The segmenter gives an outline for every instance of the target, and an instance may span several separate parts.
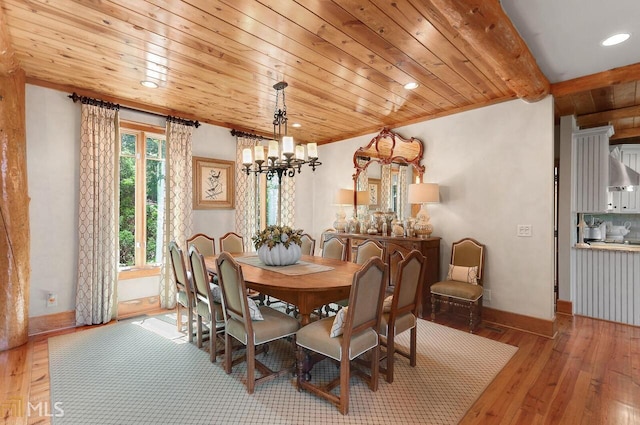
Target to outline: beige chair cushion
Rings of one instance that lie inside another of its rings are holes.
[[[469,301],[476,301],[483,295],[483,286],[468,283],[450,280],[438,282],[431,286],[431,293],[438,295],[456,298]]]
[[[294,318],[272,308],[264,306],[259,307],[263,320],[259,321],[252,321],[252,325],[254,333],[254,344],[259,345],[277,339],[294,334],[299,328],[299,322]],[[226,325],[226,332],[244,344],[247,345],[247,335],[243,323],[233,319],[229,319]]]
[[[341,359],[341,347],[343,339],[343,335],[333,338],[329,337],[334,318],[328,317],[305,326],[299,330],[296,336],[297,344],[303,347],[340,361]],[[378,344],[378,333],[374,330],[370,328],[357,335],[353,335],[351,339],[351,344],[349,348],[349,361],[374,347]]]
[[[416,326],[417,318],[410,312],[408,312],[396,318],[395,325],[395,330],[394,334],[397,335]],[[388,331],[389,313],[386,313],[381,316],[380,334],[385,337],[388,335]]]
[[[210,321],[211,319],[209,312],[209,308],[205,302],[199,301],[196,307],[197,314],[202,317],[207,321]],[[213,308],[215,316],[215,321],[218,323],[224,323],[224,318],[223,314],[222,305],[218,303],[214,303]]]
[[[464,282],[477,285],[478,283],[477,279],[478,273],[478,266],[467,267],[450,264],[447,275],[446,280],[450,280]]]

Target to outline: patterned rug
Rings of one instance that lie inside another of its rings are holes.
[[[49,342],[51,401],[59,414],[51,418],[53,424],[297,424],[456,424],[516,351],[514,347],[419,319],[417,367],[410,367],[407,359],[397,355],[394,384],[388,384],[381,375],[378,392],[372,392],[362,380],[356,377],[352,378],[349,415],[343,417],[333,405],[309,393],[296,391],[294,377],[288,375],[257,386],[254,395],[247,394],[243,380],[246,376],[244,363],[236,366],[231,375],[225,375],[220,358],[217,363],[210,363],[208,353],[187,342],[185,336],[164,318],[150,317],[51,338]],[[269,366],[292,365],[293,357],[289,341],[271,343],[267,354],[260,354],[259,358]],[[339,373],[334,363],[323,361],[312,369],[312,380],[328,381]],[[398,344],[407,347],[409,338],[407,333],[399,338]]]

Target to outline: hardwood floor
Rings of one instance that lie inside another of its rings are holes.
[[[640,424],[640,328],[576,316],[558,315],[558,335],[553,339],[484,323],[477,331],[478,335],[520,347],[518,351],[509,363],[490,385],[467,413],[461,424]],[[33,336],[24,346],[0,353],[0,424],[50,424],[50,415],[56,414],[55,407],[50,405],[47,337],[84,330],[80,328],[65,330],[46,335]],[[439,323],[465,330],[465,321],[449,318],[439,319]],[[31,415],[19,414],[18,405]]]

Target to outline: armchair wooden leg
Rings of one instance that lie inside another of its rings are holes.
[[[348,412],[349,406],[349,389],[350,367],[350,363],[349,359],[346,355],[341,361],[340,370],[340,398],[338,408],[341,414],[345,416]]]
[[[255,345],[249,342],[246,347],[246,355],[247,377],[247,391],[250,395],[254,393],[255,381],[255,368],[256,364],[255,359]]]

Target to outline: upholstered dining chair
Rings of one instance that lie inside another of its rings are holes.
[[[322,257],[336,259],[340,260],[345,261],[347,257],[347,242],[338,236],[333,236],[326,239],[322,248]]]
[[[361,265],[365,263],[372,257],[380,257],[384,262],[385,258],[385,248],[378,242],[372,239],[367,239],[356,247],[355,261],[354,262]]]
[[[324,245],[325,240],[328,236],[328,234],[337,232],[336,231],[336,229],[332,228],[328,228],[324,230],[323,230],[321,234],[319,245],[320,254],[321,253],[322,253]]]
[[[206,257],[210,256],[214,256],[216,253],[215,243],[215,239],[209,236],[202,233],[198,233],[193,235],[187,239],[187,251],[192,246],[196,246],[199,253]],[[214,273],[209,273],[210,278],[211,282],[217,282],[217,278],[216,278]]]
[[[204,256],[200,254],[196,246],[192,245],[189,249],[189,256],[193,279],[196,299],[197,329],[197,344],[198,348],[202,348],[203,334],[203,321],[209,322],[209,343],[210,361],[215,363],[217,354],[220,351],[217,347],[217,339],[224,331],[224,321],[219,287],[209,281],[207,270],[204,260]]]
[[[193,342],[193,319],[195,312],[195,296],[193,287],[191,274],[186,269],[183,253],[176,242],[172,240],[169,244],[169,249],[171,266],[176,284],[176,301],[177,319],[176,319],[178,331],[182,333],[182,318],[183,308],[187,308],[187,323],[188,341]]]
[[[452,306],[461,306],[469,309],[469,327],[471,334],[481,321],[482,300],[483,292],[482,281],[485,257],[485,246],[472,238],[465,238],[452,244],[451,259],[446,279],[432,285],[430,289],[432,306],[431,319],[435,320],[437,308],[442,302]]]
[[[426,263],[425,258],[418,250],[411,250],[398,264],[393,295],[385,299],[383,306],[383,312],[380,327],[380,335],[387,339],[382,343],[387,347],[385,372],[387,382],[392,383],[394,379],[394,356],[396,352],[410,360],[410,366],[415,367],[416,363],[417,323]],[[394,346],[396,336],[410,329],[409,353]]]
[[[240,235],[234,232],[228,232],[220,238],[219,242],[220,244],[220,252],[225,251],[231,253],[241,253],[245,252],[244,245],[244,238]]]
[[[197,247],[199,253],[206,257],[209,256],[214,256],[216,253],[215,242],[214,238],[202,233],[198,233],[193,235],[187,239],[187,250],[193,245]]]
[[[216,260],[217,267],[224,308],[224,316],[226,325],[225,348],[225,372],[230,375],[232,368],[232,338],[246,346],[245,358],[247,365],[247,379],[246,384],[248,393],[252,394],[257,384],[268,381],[289,372],[288,368],[284,367],[279,371],[273,371],[256,358],[256,347],[274,340],[292,336],[294,348],[295,346],[295,334],[299,327],[298,321],[294,318],[267,306],[256,307],[248,296],[246,287],[241,268],[229,253],[223,251]],[[255,371],[256,367],[261,374],[259,378],[255,379]]]
[[[314,239],[308,234],[306,233],[301,236],[301,249],[302,255],[314,255],[315,251],[315,239]]]
[[[380,325],[382,306],[386,280],[387,266],[381,259],[376,257],[369,260],[354,276],[350,292],[349,307],[342,309],[335,317],[328,317],[309,324],[300,329],[296,335],[297,344],[298,390],[304,389],[322,397],[338,406],[339,411],[344,415],[348,413],[349,405],[349,381],[352,371],[350,362],[365,352],[371,351],[370,375],[354,365],[353,371],[365,379],[372,391],[377,391],[379,370],[379,337],[378,332]],[[340,376],[325,386],[315,385],[308,380],[308,375],[303,369],[306,350],[339,362]],[[335,395],[332,391],[338,384],[340,388],[339,395]]]

